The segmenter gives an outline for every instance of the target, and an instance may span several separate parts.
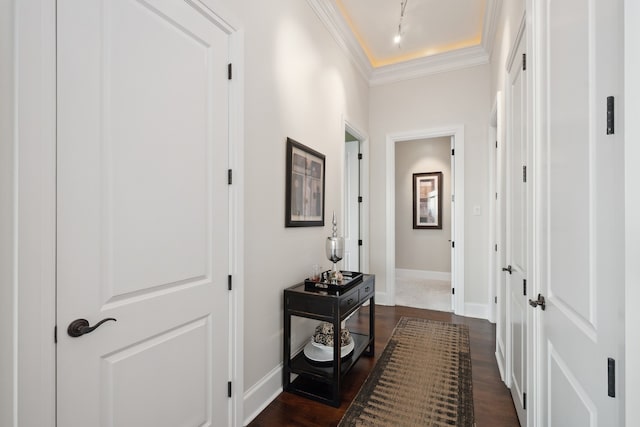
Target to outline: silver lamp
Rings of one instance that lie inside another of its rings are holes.
[[[333,262],[333,270],[330,274],[329,280],[333,283],[337,283],[342,280],[342,275],[337,268],[337,263],[344,257],[344,237],[337,237],[337,225],[335,211],[333,213],[332,225],[333,223],[332,232],[332,236],[327,238],[326,243],[326,255],[329,260]]]

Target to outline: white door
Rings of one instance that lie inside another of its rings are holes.
[[[444,201],[444,203],[451,203],[451,214],[450,218],[451,226],[450,238],[451,246],[450,244],[451,251],[450,255],[451,263],[450,270],[451,268],[451,311],[455,313],[462,307],[457,307],[455,291],[455,286],[457,282],[456,271],[456,262],[455,235],[456,217],[455,212],[456,208],[455,201],[455,175],[456,177],[455,168],[455,136],[450,136],[450,146],[452,154],[450,158],[451,176],[451,197],[449,201]]]
[[[624,425],[621,382],[623,377],[624,331],[624,143],[622,121],[614,123],[613,135],[607,132],[607,97],[614,97],[615,119],[623,118],[623,14],[623,0],[597,1],[566,0],[547,2],[539,11],[544,56],[540,57],[541,91],[541,180],[540,292],[546,299],[546,310],[530,309],[540,321],[540,340],[540,426],[619,426]],[[615,360],[614,386],[608,390],[608,358]]]
[[[345,224],[344,235],[345,243],[344,266],[345,270],[350,271],[360,271],[360,247],[359,243],[360,235],[360,204],[359,200],[360,194],[360,167],[359,152],[360,142],[356,140],[346,142],[345,153]]]
[[[228,191],[228,93],[227,85],[228,37],[209,16],[189,2],[166,0],[57,0],[58,42],[57,325],[57,425],[63,427],[113,426],[159,427],[228,425],[229,315],[227,280],[229,270]],[[73,338],[66,331],[74,319],[86,319],[91,326],[105,318],[113,318],[91,333]]]
[[[527,134],[527,114],[526,71],[524,71],[524,52],[525,40],[521,38],[515,52],[514,61],[510,65],[508,77],[507,146],[507,236],[506,261],[508,265],[507,280],[508,337],[508,361],[507,374],[509,378],[508,383],[521,426],[526,426],[527,360],[527,306],[527,284],[529,269],[529,250],[530,240],[527,235],[529,227],[528,222],[530,208],[526,176],[528,139]]]
[[[506,376],[507,354],[507,309],[506,302],[508,301],[507,294],[507,274],[502,272],[502,268],[507,266],[506,259],[506,171],[505,146],[502,134],[502,126],[498,125],[498,135],[499,143],[497,143],[494,151],[496,170],[496,193],[494,197],[495,203],[495,243],[494,250],[496,254],[496,283],[497,305],[496,334],[496,355],[502,379],[505,383],[509,384]],[[499,99],[498,112],[498,117],[501,117],[501,104]]]

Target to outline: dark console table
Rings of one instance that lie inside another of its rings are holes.
[[[374,356],[375,275],[364,275],[363,280],[343,292],[333,292],[318,290],[305,290],[304,282],[284,290],[284,340],[283,386],[284,390],[328,404],[335,407],[340,407],[340,389],[341,379],[357,361],[362,354]],[[369,335],[351,332],[354,343],[354,349],[351,355],[341,359],[339,344],[333,347],[333,360],[324,366],[308,361],[302,350],[292,357],[291,352],[291,316],[304,317],[332,323],[334,327],[334,343],[340,343],[341,322],[368,300],[370,301],[369,318]],[[295,380],[291,381],[291,374],[299,375]]]

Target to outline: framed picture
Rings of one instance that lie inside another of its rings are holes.
[[[427,173],[413,173],[413,229],[442,229],[442,201],[441,197],[443,176],[442,172],[431,172]]]
[[[290,138],[287,138],[285,216],[285,227],[324,226],[325,180],[325,155],[318,152]]]

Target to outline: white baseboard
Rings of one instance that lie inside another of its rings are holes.
[[[469,303],[465,303],[464,308],[464,316],[469,317],[484,319],[488,320],[488,315],[489,309],[487,304]]]
[[[375,297],[375,305],[379,305],[389,306],[394,305],[389,303],[388,294],[385,292],[377,292],[376,290]]]
[[[451,281],[451,272],[429,271],[422,270],[402,269],[396,269],[396,277],[401,278],[414,278],[430,280],[436,280]]]
[[[500,373],[500,377],[503,382],[505,382],[505,370],[502,355],[501,356],[497,350],[495,353],[495,355],[498,367]]]
[[[244,413],[245,415],[243,425],[246,426],[256,417],[283,391],[282,384],[282,375],[283,364],[281,363],[272,370],[264,377],[245,392],[243,397]]]

